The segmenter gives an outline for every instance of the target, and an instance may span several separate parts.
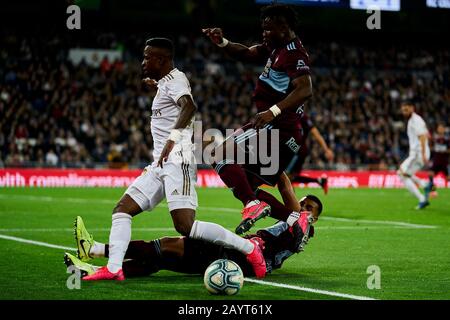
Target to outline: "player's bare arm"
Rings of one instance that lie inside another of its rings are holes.
[[[285,172],[284,171],[281,175],[277,185],[279,191],[282,197],[284,204],[288,209],[293,211],[300,212],[301,208],[298,201],[291,183],[289,178]]]
[[[275,105],[279,108],[279,110],[282,112],[287,109],[296,107],[300,106],[305,103],[308,99],[312,97],[312,83],[310,75],[305,75],[292,80],[291,82],[293,89],[287,97]],[[266,124],[272,121],[276,116],[274,112],[270,109],[259,113],[254,117],[253,122],[256,129],[262,128]]]
[[[334,157],[334,154],[332,150],[330,149],[325,140],[319,131],[316,127],[314,127],[311,129],[311,133],[314,138],[319,144],[325,153],[325,157],[330,161],[333,161]]]
[[[178,99],[177,104],[180,106],[181,110],[173,130],[180,130],[178,131],[181,135],[181,130],[186,128],[190,123],[197,109],[197,108],[191,96],[189,95],[184,95]],[[158,166],[163,167],[163,162],[167,161],[169,155],[173,148],[176,142],[176,138],[169,137],[164,147],[160,157],[158,161]]]
[[[221,28],[206,28],[201,31],[210,38],[212,42],[221,47],[230,57],[234,59],[239,60],[250,62],[258,62],[260,59],[260,55],[257,48],[257,45],[249,47],[239,43],[232,42],[227,40],[223,37],[223,33]]]
[[[419,140],[421,145],[422,155],[423,164],[426,165],[428,161],[427,159],[426,152],[427,135],[425,134],[421,135],[419,135]]]

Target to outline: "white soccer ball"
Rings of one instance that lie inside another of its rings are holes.
[[[244,276],[242,271],[239,265],[233,261],[226,259],[219,259],[210,264],[206,270],[204,276],[204,283],[206,288],[211,294],[220,295],[234,295],[238,293],[241,289],[243,285],[244,280]]]

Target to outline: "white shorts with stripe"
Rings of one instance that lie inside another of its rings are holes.
[[[422,156],[418,153],[410,153],[408,157],[404,160],[400,166],[400,170],[410,176],[412,176],[418,171],[424,167],[424,162],[423,164]],[[429,158],[429,154],[427,154],[427,161]]]
[[[197,178],[197,173],[196,166],[192,152],[185,152],[174,150],[170,153],[168,161],[163,163],[163,168],[157,166],[157,161],[146,167],[143,172],[128,188],[125,192],[138,204],[143,211],[150,211],[156,206],[166,197],[168,205],[170,211],[177,209],[191,209],[196,210],[198,204],[195,186]]]

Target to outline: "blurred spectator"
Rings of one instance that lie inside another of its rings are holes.
[[[134,167],[142,167],[152,160],[152,140],[150,132],[150,96],[141,86],[140,62],[145,36],[134,35],[122,37],[110,33],[98,35],[96,39],[77,39],[78,46],[112,48],[121,43],[125,60],[110,61],[106,58],[102,59],[98,69],[83,63],[75,67],[66,58],[68,49],[74,45],[74,39],[54,36],[37,40],[30,37],[9,35],[0,37],[0,147],[0,165],[11,166],[44,165],[70,167],[92,167],[99,163],[113,167],[123,167],[126,163]],[[448,122],[450,118],[449,66],[450,54],[449,49],[429,50],[398,46],[394,48],[363,47],[350,44],[324,43],[306,45],[312,59],[314,98],[304,107],[336,155],[336,162],[330,166],[316,144],[311,145],[311,154],[304,167],[345,170],[363,166],[370,169],[395,168],[407,150],[404,122],[398,111],[401,98],[414,98],[417,102],[417,109],[431,128],[438,122]],[[181,34],[175,42],[180,55],[174,64],[189,77],[194,98],[198,106],[196,120],[202,120],[203,129],[216,128],[225,133],[225,129],[235,129],[248,121],[257,112],[251,101],[251,94],[262,67],[245,65],[227,59],[221,51],[204,38]]]

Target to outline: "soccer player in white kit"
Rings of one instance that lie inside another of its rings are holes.
[[[266,272],[266,264],[260,247],[255,240],[243,238],[217,224],[195,220],[195,211],[197,207],[197,195],[194,187],[196,180],[196,167],[193,150],[194,146],[191,140],[193,119],[196,109],[192,96],[189,82],[185,74],[174,67],[173,60],[174,49],[171,40],[164,38],[147,39],[142,66],[145,78],[144,83],[153,89],[157,89],[152,105],[151,131],[154,142],[153,163],[145,168],[143,173],[130,185],[114,209],[109,240],[109,263],[90,276],[85,276],[82,280],[125,280],[121,266],[131,238],[131,223],[132,217],[144,211],[150,211],[165,198],[176,230],[183,235],[195,239],[201,239],[235,249],[245,254],[253,268],[257,277],[264,277]],[[82,260],[100,254],[105,250],[105,246],[92,240],[86,233],[82,220],[77,220],[75,230],[79,256]]]
[[[401,163],[398,173],[405,186],[419,201],[419,205],[415,208],[419,210],[424,208],[429,205],[428,196],[428,192],[422,194],[417,186],[418,185],[424,188],[427,186],[427,182],[420,179],[414,174],[426,165],[430,157],[430,151],[428,143],[428,137],[429,133],[425,122],[421,116],[414,112],[414,105],[410,102],[404,102],[401,106],[401,111],[404,117],[408,119],[407,126],[407,132],[409,143],[409,156]]]

